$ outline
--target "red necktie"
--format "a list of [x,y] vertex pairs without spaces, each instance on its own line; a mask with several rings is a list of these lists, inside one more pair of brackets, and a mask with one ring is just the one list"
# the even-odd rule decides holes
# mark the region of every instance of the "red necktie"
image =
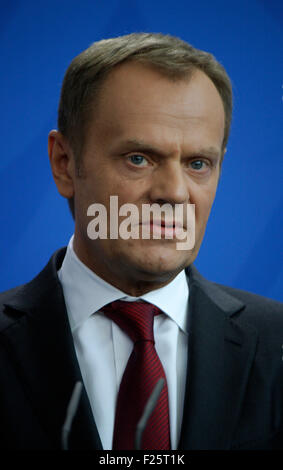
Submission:
[[170,450],[170,436],[168,402],[168,393],[165,373],[154,346],[153,323],[154,315],[162,312],[154,305],[144,302],[135,302],[115,301],[102,308],[105,315],[113,320],[134,342],[134,347],[123,375],[117,399],[113,443],[113,450],[134,450],[134,442],[137,424],[141,417],[148,399],[159,379],[164,378],[165,382],[156,406],[149,419],[142,438],[142,450]]

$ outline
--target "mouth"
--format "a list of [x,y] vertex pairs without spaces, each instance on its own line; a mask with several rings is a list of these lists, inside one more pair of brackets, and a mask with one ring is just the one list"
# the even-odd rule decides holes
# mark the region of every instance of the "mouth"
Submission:
[[145,221],[147,222],[141,222],[140,225],[151,226],[156,226],[165,228],[184,229],[185,229],[183,222],[173,221],[160,220],[154,219],[156,220]]
[[167,237],[167,238],[176,239],[178,234],[182,229],[182,231],[186,230],[183,224],[183,223],[176,221],[170,221],[160,220],[154,219],[156,220],[152,220],[140,223],[140,225],[144,226],[149,228],[151,234],[157,236],[161,236],[162,238]]

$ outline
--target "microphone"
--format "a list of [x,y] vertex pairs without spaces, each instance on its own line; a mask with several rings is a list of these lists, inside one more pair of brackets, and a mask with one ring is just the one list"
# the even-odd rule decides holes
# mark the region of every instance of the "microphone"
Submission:
[[83,382],[79,381],[75,384],[67,409],[65,421],[62,428],[62,433],[61,437],[62,441],[62,449],[64,450],[68,450],[68,442],[69,434],[71,430],[73,420],[78,408],[79,401],[81,396],[82,388],[82,383]]
[[160,378],[156,384],[147,402],[142,415],[137,425],[135,437],[135,447],[134,445],[135,450],[141,450],[141,445],[143,433],[147,425],[149,419],[156,406],[158,400],[163,387],[165,382],[164,378]]
[[[156,384],[146,404],[142,415],[138,423],[136,429],[134,450],[141,450],[141,445],[143,433],[147,425],[148,421],[156,406],[161,392],[165,382],[164,378],[160,378]],[[69,450],[69,445],[68,439],[72,427],[72,423],[77,411],[82,391],[83,386],[81,381],[77,381],[75,385],[67,408],[66,417],[62,429],[61,439],[62,443],[62,450]]]

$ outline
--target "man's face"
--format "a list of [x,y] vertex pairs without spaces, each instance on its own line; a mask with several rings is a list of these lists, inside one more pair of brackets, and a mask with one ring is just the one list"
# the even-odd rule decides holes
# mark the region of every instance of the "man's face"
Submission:
[[[75,236],[74,247],[81,260],[103,278],[125,291],[132,293],[137,291],[129,286],[152,286],[165,284],[175,277],[182,269],[192,263],[197,256],[216,191],[219,175],[222,143],[224,134],[224,110],[221,98],[211,80],[203,73],[197,70],[190,79],[172,81],[152,68],[135,62],[124,64],[116,68],[107,78],[89,124],[82,160],[82,177],[73,176],[75,207]],[[176,250],[176,239],[104,239],[90,240],[87,234],[87,227],[91,219],[87,214],[88,206],[94,203],[101,203],[109,210],[109,200],[112,195],[118,196],[119,206],[129,202],[141,209],[142,204],[183,204],[185,208],[188,203],[195,204],[195,247],[191,250]]]

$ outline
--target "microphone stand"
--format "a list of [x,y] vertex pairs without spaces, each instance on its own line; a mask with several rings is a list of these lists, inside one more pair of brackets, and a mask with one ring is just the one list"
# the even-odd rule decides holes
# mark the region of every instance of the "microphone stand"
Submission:
[[73,420],[76,413],[81,395],[83,384],[82,386],[82,382],[78,381],[76,383],[74,388],[72,394],[67,410],[66,414],[66,418],[64,424],[62,428],[62,433],[61,437],[62,441],[62,448],[63,450],[67,450],[69,449],[69,445],[68,440],[72,425]]
[[[136,428],[134,450],[141,450],[142,437],[145,429],[147,425],[149,419],[155,408],[161,392],[164,385],[165,380],[161,377],[156,384],[147,402],[142,415],[138,423]],[[76,382],[76,383],[72,393],[70,401],[67,409],[65,421],[62,430],[61,438],[62,444],[62,450],[69,450],[69,435],[72,427],[72,423],[78,408],[79,402],[81,395],[83,386],[81,381]]]
[[142,415],[137,425],[135,437],[135,443],[134,450],[141,450],[141,445],[143,433],[147,425],[147,423],[156,406],[165,381],[163,378],[160,378],[156,384],[147,402]]

